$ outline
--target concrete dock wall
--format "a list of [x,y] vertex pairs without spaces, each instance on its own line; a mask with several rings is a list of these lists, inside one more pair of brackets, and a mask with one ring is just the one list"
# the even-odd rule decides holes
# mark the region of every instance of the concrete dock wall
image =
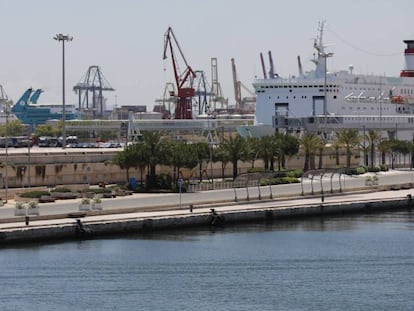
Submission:
[[48,225],[37,226],[34,221],[28,226],[20,225],[0,232],[0,245],[38,241],[46,242],[65,239],[82,239],[131,233],[155,232],[159,230],[184,228],[189,227],[200,227],[223,226],[230,224],[273,220],[327,215],[374,212],[384,210],[399,210],[412,207],[414,202],[410,197],[405,198],[364,202],[354,202],[337,204],[317,204],[310,206],[280,207],[231,210],[226,212],[218,211],[216,217],[209,212],[199,212],[196,208],[192,214],[184,210],[181,215],[168,216],[140,217],[135,213],[130,219],[116,220],[89,221],[88,217],[80,219],[81,223],[81,229],[74,219],[68,220],[65,224],[57,225],[52,222]]

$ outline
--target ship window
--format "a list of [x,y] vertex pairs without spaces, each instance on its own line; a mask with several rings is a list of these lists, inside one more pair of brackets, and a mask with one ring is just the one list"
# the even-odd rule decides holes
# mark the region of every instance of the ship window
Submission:
[[297,88],[297,86],[295,85],[292,87]]
[[287,88],[287,86],[285,85],[282,87]]
[[292,92],[292,89],[290,89],[289,92]]
[[338,97],[336,95],[332,97],[335,99]]

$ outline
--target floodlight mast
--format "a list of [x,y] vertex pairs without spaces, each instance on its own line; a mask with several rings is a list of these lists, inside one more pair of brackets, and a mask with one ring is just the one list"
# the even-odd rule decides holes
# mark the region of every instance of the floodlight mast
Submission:
[[66,146],[66,117],[65,96],[65,41],[72,41],[73,37],[67,34],[61,33],[55,35],[54,39],[57,41],[61,41],[62,43],[62,147],[65,148]]

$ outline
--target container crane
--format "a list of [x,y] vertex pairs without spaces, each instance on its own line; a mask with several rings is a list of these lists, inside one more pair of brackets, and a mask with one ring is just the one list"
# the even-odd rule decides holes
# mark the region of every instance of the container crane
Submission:
[[[192,69],[187,62],[178,42],[171,27],[170,26],[165,34],[163,59],[166,60],[168,51],[169,51],[171,58],[177,90],[177,100],[175,110],[175,119],[192,119],[192,99],[195,95],[195,90],[193,87],[193,82],[196,75]],[[177,57],[173,45],[175,45],[175,47],[178,51],[180,56],[186,67],[184,71],[180,73]]]

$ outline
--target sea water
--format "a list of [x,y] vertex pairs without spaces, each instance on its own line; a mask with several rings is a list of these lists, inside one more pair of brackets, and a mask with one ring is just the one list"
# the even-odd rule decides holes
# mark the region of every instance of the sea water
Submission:
[[0,310],[233,310],[414,310],[414,217],[409,211],[377,214],[295,220],[281,220],[268,223],[230,226],[220,229],[185,230],[113,238],[2,248],[0,252]]

